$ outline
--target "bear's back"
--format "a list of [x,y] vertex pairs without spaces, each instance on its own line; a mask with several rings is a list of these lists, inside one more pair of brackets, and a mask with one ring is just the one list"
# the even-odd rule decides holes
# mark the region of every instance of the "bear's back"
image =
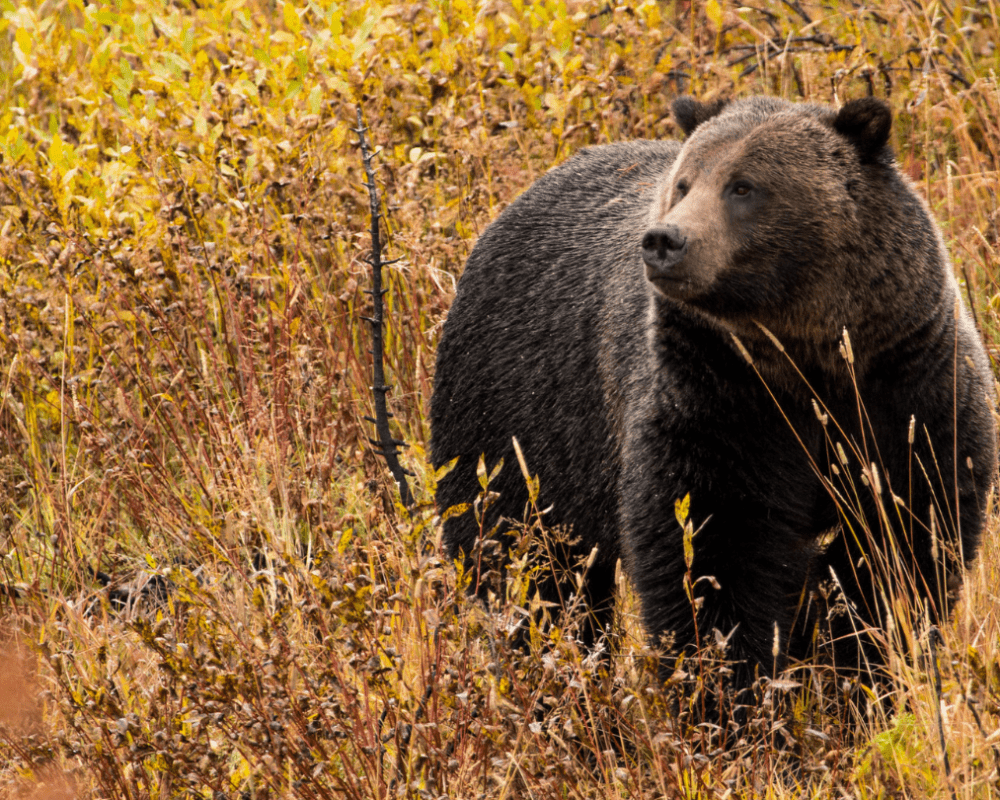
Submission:
[[[588,524],[588,541],[601,540],[608,557],[616,556],[615,515],[616,445],[611,435],[600,374],[600,338],[596,334],[608,302],[634,307],[636,349],[643,343],[648,294],[640,254],[640,244],[653,194],[681,148],[677,142],[637,141],[587,148],[537,181],[496,219],[478,241],[466,265],[440,341],[431,411],[433,465],[437,468],[459,456],[460,464],[438,485],[437,500],[440,510],[468,501],[479,491],[474,469],[480,453],[486,453],[489,468],[502,456],[507,465],[492,488],[502,494],[494,513],[521,519],[526,499],[523,477],[514,461],[510,437],[517,436],[532,473],[561,477],[557,486],[550,478],[542,488],[542,502],[553,507],[549,520],[552,524]],[[472,513],[449,521],[445,536],[450,551],[469,550],[478,532]]]

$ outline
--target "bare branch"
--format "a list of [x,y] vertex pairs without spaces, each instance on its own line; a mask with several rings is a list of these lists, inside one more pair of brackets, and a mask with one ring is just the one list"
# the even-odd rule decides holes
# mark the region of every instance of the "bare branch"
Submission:
[[399,488],[401,502],[407,509],[413,505],[413,498],[406,477],[410,473],[400,464],[398,447],[406,445],[402,440],[394,438],[389,427],[389,419],[392,415],[387,408],[386,395],[391,388],[385,383],[384,366],[383,317],[383,296],[388,290],[382,288],[382,267],[392,262],[382,262],[382,246],[379,229],[380,205],[372,162],[377,153],[373,152],[368,143],[360,104],[357,108],[357,128],[353,130],[358,136],[366,177],[364,184],[369,191],[372,251],[367,263],[371,264],[372,288],[364,291],[372,296],[372,317],[362,317],[370,324],[372,336],[373,376],[372,386],[375,414],[374,419],[365,417],[375,423],[377,438],[369,439],[377,454],[384,458]]

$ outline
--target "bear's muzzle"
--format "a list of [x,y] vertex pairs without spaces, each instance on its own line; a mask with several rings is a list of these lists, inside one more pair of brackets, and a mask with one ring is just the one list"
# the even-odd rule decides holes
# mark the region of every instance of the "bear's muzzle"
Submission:
[[675,277],[670,274],[673,268],[683,260],[688,248],[688,239],[676,225],[667,225],[652,228],[646,232],[642,240],[642,256],[647,269],[647,277],[651,280]]

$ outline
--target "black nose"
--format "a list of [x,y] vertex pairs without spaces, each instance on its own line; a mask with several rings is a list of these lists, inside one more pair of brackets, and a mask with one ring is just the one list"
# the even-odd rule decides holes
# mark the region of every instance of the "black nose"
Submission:
[[676,225],[667,225],[662,227],[653,228],[646,232],[642,241],[642,254],[644,262],[652,273],[651,277],[661,276],[665,277],[673,266],[682,261],[687,249],[687,238]]

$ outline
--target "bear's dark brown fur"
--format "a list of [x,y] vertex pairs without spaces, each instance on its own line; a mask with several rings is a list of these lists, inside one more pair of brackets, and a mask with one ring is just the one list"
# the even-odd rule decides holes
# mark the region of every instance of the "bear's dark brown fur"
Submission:
[[[925,205],[897,170],[889,145],[889,109],[877,99],[852,100],[838,110],[762,97],[707,106],[683,97],[673,106],[687,142],[635,142],[589,148],[543,177],[501,214],[479,240],[467,264],[441,339],[431,411],[433,464],[460,459],[437,489],[440,509],[472,501],[480,490],[474,471],[481,452],[490,466],[505,458],[484,528],[525,513],[526,491],[510,445],[517,436],[531,470],[538,472],[549,524],[570,526],[577,542],[566,560],[598,550],[586,587],[598,626],[608,622],[616,560],[621,556],[641,600],[645,627],[655,643],[668,633],[679,650],[697,641],[691,605],[684,588],[685,561],[674,501],[689,495],[695,526],[693,574],[715,578],[697,583],[699,630],[733,631],[729,655],[744,663],[743,684],[758,665],[771,673],[776,630],[784,648],[810,591],[833,574],[852,610],[834,620],[838,664],[849,669],[880,654],[851,632],[883,620],[884,563],[893,560],[892,589],[926,599],[933,618],[946,614],[946,586],[976,555],[996,465],[996,443],[990,408],[993,384],[984,349],[961,301],[941,239]],[[444,539],[452,557],[471,553],[481,532],[472,512],[446,522]],[[550,601],[573,591],[553,576],[538,586]]]

